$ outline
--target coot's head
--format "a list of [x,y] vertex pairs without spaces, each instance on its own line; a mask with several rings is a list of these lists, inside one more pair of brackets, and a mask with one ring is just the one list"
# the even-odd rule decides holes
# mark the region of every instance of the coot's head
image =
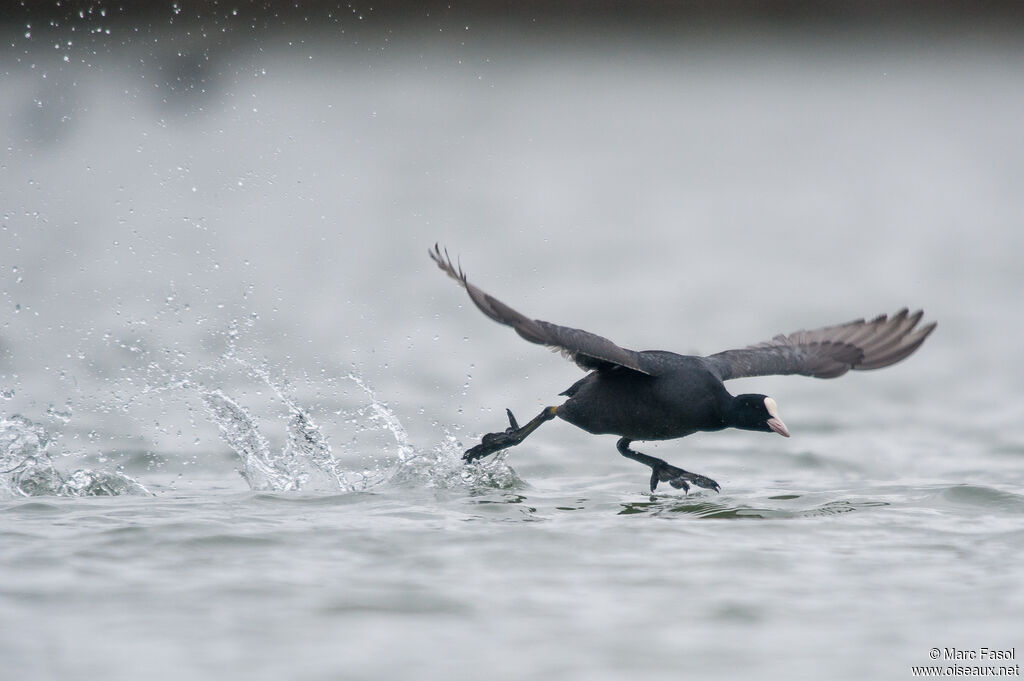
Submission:
[[745,394],[734,397],[732,427],[748,430],[774,432],[786,437],[790,436],[788,429],[779,417],[777,404],[772,398],[758,394]]

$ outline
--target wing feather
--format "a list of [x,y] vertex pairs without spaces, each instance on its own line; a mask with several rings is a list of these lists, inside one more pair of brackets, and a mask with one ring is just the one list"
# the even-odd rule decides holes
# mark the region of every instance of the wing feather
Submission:
[[745,348],[725,351],[705,358],[722,380],[756,376],[797,374],[822,378],[836,378],[851,370],[871,370],[891,365],[902,360],[917,350],[936,326],[935,321],[918,327],[923,315],[923,310],[911,314],[905,307],[892,316],[880,315],[870,321],[859,319],[839,325],[775,336],[772,340]]
[[530,342],[547,346],[557,350],[564,356],[586,370],[600,369],[620,366],[642,373],[649,373],[640,366],[639,353],[619,346],[608,339],[589,332],[529,318],[468,282],[464,272],[453,264],[446,250],[442,252],[437,243],[428,253],[439,268],[465,288],[473,303],[490,319],[513,328],[519,336]]

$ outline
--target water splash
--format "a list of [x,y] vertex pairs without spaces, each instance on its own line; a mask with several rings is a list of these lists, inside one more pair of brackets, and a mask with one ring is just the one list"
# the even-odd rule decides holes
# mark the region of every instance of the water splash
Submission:
[[145,495],[151,494],[145,487],[132,478],[116,471],[78,469],[66,475],[56,467],[48,450],[54,441],[44,427],[18,415],[0,420],[0,498],[47,496],[79,497],[92,496]]
[[446,429],[443,441],[429,451],[418,452],[398,464],[389,479],[390,483],[398,485],[423,486],[437,489],[467,488],[475,490],[480,488],[521,489],[526,485],[506,461],[504,453],[500,453],[488,461],[482,461],[466,464],[461,458],[465,448],[451,432]]
[[233,349],[230,358],[247,369],[269,387],[289,412],[289,419],[286,428],[287,439],[282,458],[296,465],[305,467],[303,485],[308,485],[311,481],[319,486],[330,485],[332,490],[347,491],[361,491],[380,483],[380,479],[366,471],[346,471],[334,456],[327,437],[309,413],[294,400],[283,385],[273,379],[263,366],[252,366],[236,356]]
[[383,401],[378,398],[374,390],[360,377],[350,373],[346,377],[358,386],[366,394],[371,402],[358,412],[369,418],[370,423],[376,425],[389,433],[397,446],[397,460],[388,473],[381,481],[389,484],[419,486],[446,489],[461,487],[495,487],[505,489],[521,487],[523,483],[501,454],[489,461],[466,465],[461,459],[463,448],[454,435],[446,429],[442,441],[429,450],[420,450],[413,446],[406,431],[396,413]]
[[255,420],[246,409],[219,390],[200,393],[201,397],[210,417],[217,425],[223,438],[239,457],[242,465],[240,472],[252,490],[270,490],[279,491],[299,489],[304,479],[303,474],[295,469],[284,455],[275,457],[271,452],[269,443],[261,433]]
[[438,488],[471,487],[514,488],[522,485],[522,481],[500,456],[489,462],[465,466],[461,459],[462,447],[451,433],[446,430],[444,440],[432,449],[420,450],[414,446],[398,416],[361,377],[351,373],[344,377],[358,386],[368,399],[366,404],[352,411],[337,413],[359,427],[379,430],[388,435],[395,446],[395,455],[372,468],[347,469],[336,457],[327,437],[315,421],[263,367],[249,365],[237,357],[231,357],[271,389],[288,411],[285,444],[279,453],[274,452],[253,415],[221,390],[198,389],[208,416],[217,425],[224,440],[238,456],[241,464],[240,472],[251,488],[258,491],[293,491],[303,489],[349,492],[366,491],[392,485],[406,485]]
[[[224,343],[220,353],[211,361],[192,366],[189,354],[136,342],[130,337],[106,336],[110,344],[133,351],[139,360],[125,389],[113,397],[124,413],[143,401],[158,401],[165,411],[169,402],[184,401],[194,430],[196,415],[216,426],[222,439],[237,456],[239,472],[252,491],[362,492],[397,485],[443,488],[514,488],[523,484],[501,455],[465,466],[461,459],[462,448],[453,434],[445,430],[443,440],[430,448],[415,447],[397,413],[355,372],[327,380],[335,391],[339,387],[335,381],[351,382],[365,398],[358,407],[333,412],[340,420],[330,423],[331,432],[351,428],[351,441],[332,444],[312,413],[295,398],[287,376],[274,370],[246,347],[245,336],[256,327],[256,315],[234,321],[218,338]],[[240,396],[253,381],[269,389],[284,412],[246,405]],[[384,437],[369,447],[355,443],[368,430]],[[64,411],[52,410],[51,419],[70,418],[70,403]],[[284,432],[284,443],[263,433]]]
[[374,391],[357,375],[350,373],[345,377],[356,384],[370,398],[370,403],[364,413],[368,410],[371,421],[379,423],[390,432],[398,448],[398,457],[399,463],[403,463],[415,456],[415,450],[411,445],[406,431],[394,412],[386,403],[378,399]]

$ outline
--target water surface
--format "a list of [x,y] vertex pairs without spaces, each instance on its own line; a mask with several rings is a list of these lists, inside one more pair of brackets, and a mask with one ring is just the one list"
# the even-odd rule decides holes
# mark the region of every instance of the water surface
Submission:
[[[1019,44],[1001,40],[818,40],[779,34],[535,43],[529,51],[501,31],[484,37],[368,44],[313,39],[224,50],[190,80],[171,75],[179,47],[126,44],[63,62],[63,52],[12,37],[4,68],[0,320],[0,510],[0,656],[12,678],[282,679],[481,678],[908,678],[933,646],[1022,648],[1024,528],[1024,370],[1019,351],[1024,157],[1024,97]],[[554,420],[509,454],[468,468],[458,458],[483,432],[503,428],[505,407],[528,419],[580,376],[577,368],[484,319],[425,256],[437,239],[457,255],[475,283],[533,316],[594,330],[628,347],[711,353],[800,328],[919,306],[940,326],[918,354],[894,368],[830,381],[768,377],[729,385],[775,396],[793,439],[732,431],[636,447],[721,482],[723,493],[646,491],[647,470],[616,455],[613,437],[593,437]]]

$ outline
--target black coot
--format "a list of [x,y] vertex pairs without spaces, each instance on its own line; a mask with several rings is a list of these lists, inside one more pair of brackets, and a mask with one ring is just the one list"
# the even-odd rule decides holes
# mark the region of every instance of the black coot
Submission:
[[935,321],[918,327],[923,313],[902,309],[893,316],[881,315],[870,321],[860,319],[843,324],[777,336],[764,343],[703,357],[681,355],[666,351],[636,351],[622,348],[605,338],[588,332],[528,318],[469,283],[465,275],[437,245],[428,253],[437,265],[465,288],[474,304],[491,319],[512,327],[524,340],[558,349],[562,354],[590,373],[561,394],[569,398],[559,406],[549,406],[521,428],[510,410],[506,410],[511,425],[505,431],[483,435],[482,442],[465,452],[463,458],[468,462],[520,443],[541,424],[556,416],[591,433],[621,435],[616,447],[622,455],[653,468],[650,484],[653,493],[660,480],[687,491],[690,484],[719,491],[719,485],[714,480],[679,468],[629,448],[632,440],[660,440],[680,438],[698,431],[717,431],[728,427],[790,435],[772,398],[758,394],[730,395],[722,381],[745,377],[794,374],[823,378],[839,377],[849,370],[868,370],[889,366],[911,355],[935,328]]

